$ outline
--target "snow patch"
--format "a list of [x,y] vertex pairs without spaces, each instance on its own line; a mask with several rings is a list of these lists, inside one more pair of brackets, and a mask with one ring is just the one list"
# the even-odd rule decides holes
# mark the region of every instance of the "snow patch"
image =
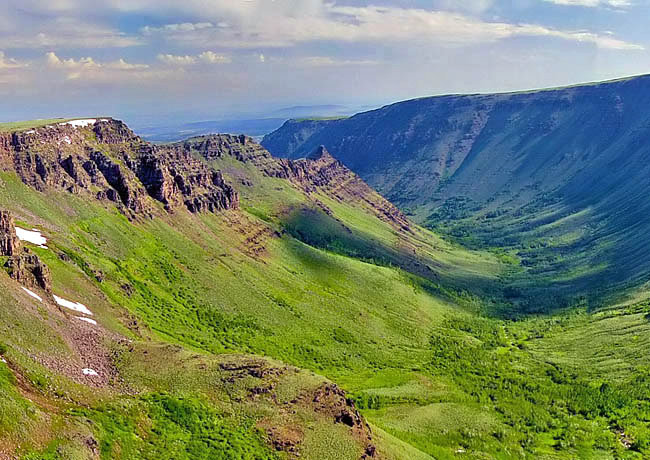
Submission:
[[78,320],[83,321],[92,325],[97,326],[97,321],[94,320],[89,318],[81,317],[77,317]]
[[96,124],[98,122],[106,122],[109,120],[107,119],[82,119],[78,120],[73,120],[66,122],[59,123],[59,125],[63,126],[64,125],[69,125],[75,127],[88,127],[88,126]]
[[17,236],[21,241],[26,241],[30,243],[34,244],[42,248],[47,249],[47,239],[42,236],[41,232],[35,229],[30,231],[16,226],[15,228]]
[[95,119],[82,119],[80,120],[74,120],[66,122],[60,123],[58,124],[62,126],[67,125],[69,125],[75,127],[86,127],[95,124],[97,120]]
[[91,316],[94,314],[84,305],[78,302],[72,302],[62,298],[55,295],[54,294],[54,298],[57,304],[63,307]]
[[71,138],[69,136],[65,136],[63,139],[64,142],[68,144],[71,144],[72,142]]
[[27,294],[36,299],[40,302],[44,301],[43,300],[39,295],[28,289],[24,287],[21,288],[27,293]]
[[28,130],[30,131],[27,131],[23,134],[33,134],[37,131],[33,130]]
[[99,374],[94,370],[89,368],[86,368],[82,369],[83,374],[87,376],[99,376]]

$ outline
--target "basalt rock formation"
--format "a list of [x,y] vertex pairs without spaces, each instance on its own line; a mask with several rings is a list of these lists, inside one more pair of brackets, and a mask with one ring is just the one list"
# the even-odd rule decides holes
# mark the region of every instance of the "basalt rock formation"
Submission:
[[11,277],[26,287],[39,288],[51,294],[52,288],[52,284],[50,271],[48,266],[36,255],[30,252],[26,247],[21,252],[9,258],[6,264],[8,270]]
[[42,262],[38,256],[30,252],[27,248],[23,247],[17,236],[13,216],[7,210],[0,210],[0,256],[9,257],[5,265],[11,277],[26,287],[40,288],[47,292],[51,292],[51,278],[50,271],[46,264]]
[[20,246],[20,241],[17,236],[13,216],[8,211],[0,210],[0,256],[12,256],[18,253]]
[[363,203],[381,219],[400,229],[409,230],[409,223],[405,216],[394,206],[378,194],[357,175],[329,154],[325,147],[319,146],[305,158],[294,160],[274,158],[267,150],[250,138],[244,136],[222,135],[211,135],[191,139],[175,145],[176,150],[195,152],[209,161],[229,156],[241,162],[252,164],[266,176],[289,180],[309,194],[323,192],[340,201]]
[[140,139],[122,122],[110,118],[81,124],[61,123],[21,132],[0,133],[0,158],[4,169],[16,171],[24,183],[40,191],[50,188],[62,189],[75,194],[90,193],[98,199],[112,201],[129,216],[152,216],[155,212],[154,200],[162,203],[168,212],[182,206],[193,212],[215,212],[238,207],[238,194],[223,178],[220,172],[193,158],[190,152],[177,145],[172,148],[153,146]]

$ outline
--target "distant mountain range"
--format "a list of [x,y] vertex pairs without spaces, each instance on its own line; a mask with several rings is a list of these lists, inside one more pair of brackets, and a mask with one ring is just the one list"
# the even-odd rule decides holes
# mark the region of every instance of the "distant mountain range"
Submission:
[[[161,143],[178,141],[189,137],[215,133],[243,134],[260,141],[263,136],[281,127],[284,122],[293,118],[322,118],[339,117],[351,115],[363,108],[338,105],[306,105],[300,106],[287,107],[262,113],[241,115],[230,118],[199,121],[161,122],[136,122],[131,124],[142,138],[152,142]],[[187,116],[183,117],[187,121]]]

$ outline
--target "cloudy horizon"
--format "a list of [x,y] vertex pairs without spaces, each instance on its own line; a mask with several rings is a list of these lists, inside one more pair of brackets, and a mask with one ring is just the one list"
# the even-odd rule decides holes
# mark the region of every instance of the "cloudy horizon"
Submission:
[[0,5],[0,95],[5,102],[0,121],[56,116],[107,115],[137,119],[181,117],[192,120],[232,116],[263,115],[286,106],[336,104],[354,108],[371,107],[409,98],[448,93],[512,91],[608,79],[649,72],[650,42],[645,24],[650,8],[645,0],[375,0],[187,0],[181,3],[171,0],[110,0],[98,2],[75,0],[9,0]]

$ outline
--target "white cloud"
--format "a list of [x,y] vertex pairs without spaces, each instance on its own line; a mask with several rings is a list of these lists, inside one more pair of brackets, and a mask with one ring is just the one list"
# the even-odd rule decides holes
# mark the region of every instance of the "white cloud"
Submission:
[[574,6],[591,7],[591,8],[598,7],[608,7],[620,9],[632,6],[632,2],[629,0],[544,0],[544,1],[560,5]]
[[[470,44],[492,42],[518,36],[546,37],[591,44],[603,49],[638,50],[644,47],[609,35],[602,35],[595,32],[563,30],[532,24],[515,24],[503,22],[489,22],[464,15],[459,12],[439,11],[411,8],[368,6],[341,6],[316,0],[304,0],[306,5],[296,6],[296,11],[287,10],[286,6],[293,3],[288,0],[279,0],[273,3],[278,9],[267,8],[269,4],[254,2],[234,2],[238,8],[230,1],[230,8],[223,6],[221,1],[215,1],[210,13],[213,21],[198,29],[195,24],[183,26],[178,24],[146,29],[149,35],[157,34],[173,43],[193,47],[217,46],[234,48],[287,47],[311,41],[368,42],[405,42],[444,45]],[[463,10],[482,11],[492,3],[488,0],[467,0],[462,2]],[[230,27],[214,27],[214,23],[225,16]],[[628,0],[608,0],[607,4],[625,4]],[[548,0],[569,2],[574,1],[592,2],[598,0]],[[252,9],[247,6],[254,3],[260,8]]]
[[47,65],[52,68],[71,69],[80,69],[85,68],[87,69],[100,67],[100,65],[95,62],[93,58],[87,57],[80,58],[79,60],[69,59],[61,59],[53,52],[48,52],[45,56]]
[[135,64],[129,63],[121,58],[117,61],[101,63],[96,61],[91,57],[83,57],[77,60],[71,58],[67,59],[62,59],[53,52],[48,52],[45,56],[45,62],[47,67],[54,70],[59,70],[64,72],[68,80],[73,80],[82,78],[97,79],[102,79],[107,76],[116,76],[120,74],[127,74],[134,76],[142,77],[149,74],[148,70],[150,66],[146,64]]
[[186,65],[192,65],[196,63],[196,57],[187,55],[183,56],[174,55],[170,54],[159,54],[157,57],[159,61],[169,65],[183,66]]
[[327,56],[310,56],[298,60],[296,64],[311,67],[325,67],[348,66],[356,66],[377,65],[381,62],[374,60],[361,60],[343,59],[339,59]]
[[106,65],[106,67],[113,69],[122,70],[139,70],[148,69],[150,66],[146,64],[134,64],[126,62],[124,59],[121,58],[117,61],[113,62]]
[[227,56],[223,55],[217,54],[211,51],[206,51],[198,55],[198,59],[202,62],[212,64],[216,64],[229,63],[231,62],[231,58]]
[[168,65],[181,66],[187,66],[201,63],[210,64],[225,64],[231,62],[231,58],[224,55],[217,54],[211,51],[206,51],[196,55],[186,55],[160,54],[157,56],[158,60]]
[[121,33],[112,29],[93,24],[70,20],[66,18],[60,18],[51,23],[37,25],[31,24],[18,30],[10,30],[5,34],[0,34],[0,42],[4,48],[66,48],[82,48],[86,49],[97,48],[125,48],[143,44],[142,39]]
[[191,23],[169,24],[165,25],[161,27],[156,27],[146,26],[141,29],[142,33],[146,35],[150,35],[155,33],[166,32],[187,32],[194,31],[216,27],[212,23],[208,22],[202,22],[200,23]]
[[0,50],[0,70],[11,69],[15,69],[27,67],[29,65],[26,63],[17,61],[16,59],[6,57],[5,53]]

